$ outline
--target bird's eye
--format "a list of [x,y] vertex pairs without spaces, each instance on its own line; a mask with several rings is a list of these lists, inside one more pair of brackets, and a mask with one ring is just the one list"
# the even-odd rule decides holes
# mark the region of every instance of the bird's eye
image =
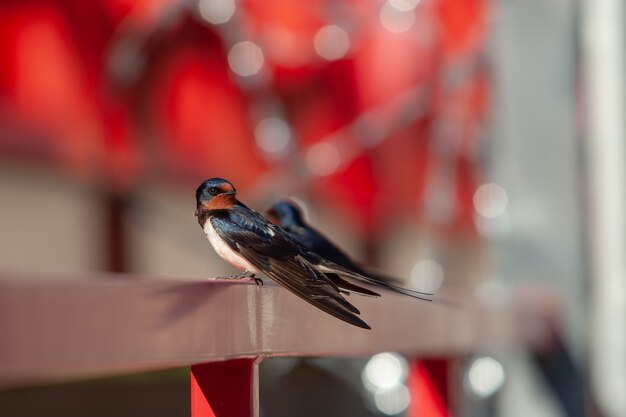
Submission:
[[216,195],[218,193],[218,189],[216,187],[213,187],[209,188],[209,193],[212,195]]

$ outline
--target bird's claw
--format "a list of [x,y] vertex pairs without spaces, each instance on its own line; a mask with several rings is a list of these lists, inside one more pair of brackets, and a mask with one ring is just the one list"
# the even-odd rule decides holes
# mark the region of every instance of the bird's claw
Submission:
[[249,279],[253,281],[258,287],[262,287],[264,285],[264,281],[260,278],[257,278],[254,273],[251,273],[247,270],[240,274],[235,274],[224,278],[229,279]]
[[226,278],[231,279],[242,279],[249,278],[254,276],[254,274],[250,274],[250,272],[246,270],[245,271],[239,274],[237,274],[231,275]]

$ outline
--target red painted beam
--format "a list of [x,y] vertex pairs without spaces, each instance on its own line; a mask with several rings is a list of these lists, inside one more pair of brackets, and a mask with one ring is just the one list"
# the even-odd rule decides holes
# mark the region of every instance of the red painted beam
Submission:
[[258,417],[259,413],[258,378],[258,365],[261,359],[257,358],[247,358],[193,365],[191,369],[191,417]]
[[409,417],[448,417],[454,414],[452,411],[452,400],[450,371],[452,367],[450,359],[420,359],[412,362],[411,365],[409,379],[408,383],[412,398],[407,415]]

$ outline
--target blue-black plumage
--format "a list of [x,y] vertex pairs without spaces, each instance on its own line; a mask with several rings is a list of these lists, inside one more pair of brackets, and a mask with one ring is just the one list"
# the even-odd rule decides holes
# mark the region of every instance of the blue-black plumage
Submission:
[[341,295],[347,291],[339,288],[326,274],[334,274],[346,278],[356,278],[358,274],[325,259],[307,248],[282,229],[236,199],[236,188],[228,181],[220,178],[213,178],[201,183],[196,192],[196,216],[208,239],[218,254],[224,259],[238,268],[251,273],[254,279],[256,273],[263,273],[295,294],[316,307],[348,323],[366,329],[371,327],[358,317],[360,311]]
[[353,279],[375,286],[427,301],[431,301],[432,293],[415,291],[401,287],[396,284],[399,280],[362,267],[355,262],[342,250],[317,230],[309,225],[303,218],[300,208],[290,201],[282,201],[273,205],[266,213],[266,217],[286,231],[301,244],[322,257],[359,275]]

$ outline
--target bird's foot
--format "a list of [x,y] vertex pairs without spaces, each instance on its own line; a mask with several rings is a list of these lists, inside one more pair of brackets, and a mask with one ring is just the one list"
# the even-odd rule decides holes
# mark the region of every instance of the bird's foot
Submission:
[[264,281],[260,278],[258,278],[254,275],[256,274],[252,274],[248,277],[251,281],[252,279],[258,287],[262,287],[264,285]]

